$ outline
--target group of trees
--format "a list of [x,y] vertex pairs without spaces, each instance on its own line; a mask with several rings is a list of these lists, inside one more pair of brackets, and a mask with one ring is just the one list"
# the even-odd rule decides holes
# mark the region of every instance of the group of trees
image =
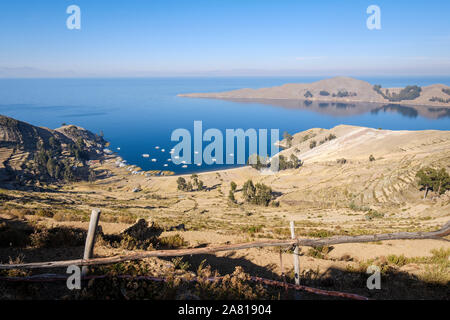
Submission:
[[446,103],[450,103],[450,98],[446,99],[438,97],[431,97],[433,98],[429,99],[429,101],[434,102]]
[[[273,197],[272,189],[268,186],[264,184],[260,183],[254,184],[252,180],[248,180],[248,181],[244,183],[242,190],[245,202],[256,205],[267,206],[271,203],[276,206],[280,203],[272,201]],[[237,187],[237,185],[233,180],[230,184],[231,189],[230,189],[228,197],[232,203],[236,203],[235,194]]]
[[312,98],[313,96],[313,94],[309,91],[307,91],[304,95],[305,98]]
[[79,137],[74,145],[72,142],[69,146],[69,149],[71,156],[75,157],[76,160],[81,161],[85,161],[89,160],[89,154],[88,154],[86,146],[83,139]]
[[245,201],[252,204],[264,206],[268,206],[272,198],[272,189],[266,185],[261,183],[253,184],[252,180],[247,180],[249,181],[245,182],[242,189],[244,198]]
[[413,100],[419,97],[422,90],[421,87],[415,85],[411,86],[407,86],[398,93],[390,93],[387,89],[385,93],[381,90],[383,86],[379,85],[375,85],[373,88],[377,93],[381,95],[386,99],[387,99],[392,102],[399,102],[405,100]]
[[[272,162],[278,161],[278,170],[296,169],[302,166],[303,162],[294,154],[290,154],[289,161],[285,156],[281,155],[278,156],[273,159]],[[260,170],[264,168],[269,168],[272,164],[269,160],[258,155],[252,155],[247,162],[247,166],[248,165],[257,170]]]
[[333,140],[337,138],[336,135],[332,134],[331,132],[329,135],[324,138],[324,139],[319,142],[319,145],[321,145],[328,141],[329,141]]
[[336,94],[334,93],[333,92],[332,97],[353,97],[357,96],[357,93],[351,92],[349,92],[345,90],[341,90]]
[[296,169],[302,166],[304,164],[303,163],[295,154],[291,154],[289,158],[289,160],[287,160],[285,156],[281,155],[278,156],[279,166],[279,170]]
[[418,183],[421,188],[421,190],[425,190],[424,199],[427,197],[429,191],[433,191],[440,195],[445,193],[448,190],[450,190],[450,177],[444,167],[438,170],[430,167],[426,167],[421,169],[417,172],[416,176],[419,180]]
[[78,172],[73,169],[74,165],[73,160],[71,161],[70,157],[76,158],[74,159],[83,163],[90,158],[83,140],[80,138],[74,143],[68,145],[69,155],[63,155],[63,149],[60,141],[54,137],[50,137],[47,143],[39,141],[36,146],[36,151],[34,155],[34,160],[33,169],[35,178],[42,181],[65,181],[67,182],[74,181],[78,178],[87,179],[93,182],[96,178],[95,172],[91,170],[81,170]]
[[37,150],[34,157],[34,165],[35,177],[39,180],[57,180],[74,181],[74,174],[71,166],[68,159],[60,160],[62,150],[60,142],[55,139],[52,136],[49,140],[49,146],[46,148],[43,142],[37,142]]
[[177,180],[177,186],[178,190],[190,192],[195,191],[195,190],[200,191],[204,189],[204,181],[200,180],[197,174],[192,174],[191,177],[191,181],[186,181],[186,179],[180,176]]
[[257,170],[260,170],[264,168],[268,168],[270,165],[270,163],[267,157],[261,157],[260,155],[254,154],[255,155],[251,155],[247,161],[247,165],[249,165],[253,168]]
[[322,90],[322,92],[321,90],[319,94],[322,96],[330,96],[330,93],[327,91]]

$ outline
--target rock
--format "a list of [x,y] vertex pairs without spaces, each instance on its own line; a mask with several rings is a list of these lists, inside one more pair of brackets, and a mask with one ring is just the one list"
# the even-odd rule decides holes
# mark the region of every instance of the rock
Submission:
[[124,235],[128,235],[133,238],[138,240],[142,240],[142,241],[150,238],[159,236],[162,232],[163,230],[157,226],[152,222],[148,223],[145,219],[138,219],[136,223],[133,225],[124,230],[121,234]]
[[173,231],[177,230],[182,231],[180,230],[185,231],[186,231],[185,226],[184,224],[179,224],[179,225],[171,227],[169,230],[169,231]]

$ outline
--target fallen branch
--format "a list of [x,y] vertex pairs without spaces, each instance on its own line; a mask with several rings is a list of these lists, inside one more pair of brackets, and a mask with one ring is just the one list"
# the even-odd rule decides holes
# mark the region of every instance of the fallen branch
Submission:
[[173,257],[216,253],[218,252],[240,250],[252,248],[275,247],[284,247],[293,245],[314,247],[323,246],[346,243],[357,243],[372,242],[388,240],[436,239],[440,239],[450,234],[450,222],[447,222],[444,227],[436,231],[430,232],[404,232],[374,235],[348,236],[339,236],[322,239],[308,239],[276,240],[264,241],[202,248],[171,250],[158,250],[146,252],[140,252],[127,255],[121,255],[110,257],[95,258],[87,260],[81,259],[61,261],[39,262],[33,263],[11,264],[0,264],[0,269],[26,269],[67,267],[71,265],[85,266],[111,264],[127,261],[138,260],[153,257]]

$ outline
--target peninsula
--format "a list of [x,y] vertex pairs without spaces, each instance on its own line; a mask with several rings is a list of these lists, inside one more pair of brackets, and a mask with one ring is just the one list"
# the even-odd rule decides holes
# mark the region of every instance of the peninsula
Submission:
[[384,88],[380,85],[373,85],[365,81],[347,77],[337,77],[306,84],[287,84],[276,87],[256,89],[251,89],[247,88],[230,91],[214,93],[194,93],[180,94],[177,96],[195,98],[234,99],[243,99],[254,100],[258,99],[301,100],[346,103],[369,103],[392,104],[403,104],[421,106],[428,106],[450,108],[450,87],[442,84],[436,84],[424,87],[413,85],[402,88]]

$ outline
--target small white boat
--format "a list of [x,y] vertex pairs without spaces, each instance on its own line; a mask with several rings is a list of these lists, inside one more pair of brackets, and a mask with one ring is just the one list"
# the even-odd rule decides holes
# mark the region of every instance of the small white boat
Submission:
[[232,153],[230,153],[229,156],[233,157],[235,155]]
[[216,158],[213,158],[212,161],[215,162],[217,161]]
[[186,161],[182,161],[181,163],[186,164]]
[[183,165],[182,168],[187,168],[187,165]]
[[171,149],[169,153],[172,154],[174,153],[174,149]]
[[178,159],[179,159],[179,156],[176,156],[173,158]]
[[161,152],[165,152],[165,149],[161,149]]
[[155,149],[159,149],[160,147],[159,146],[155,146]]
[[164,164],[164,167],[168,167],[168,164]]
[[156,162],[158,160],[154,158],[150,160],[153,162]]
[[198,163],[197,166],[201,166],[201,163]]
[[119,147],[117,147],[117,150],[121,150],[121,148]]
[[173,160],[169,158],[167,161],[171,162]]
[[148,154],[142,154],[142,157],[147,158],[149,158],[150,155]]
[[197,154],[200,152],[196,151],[193,153]]

